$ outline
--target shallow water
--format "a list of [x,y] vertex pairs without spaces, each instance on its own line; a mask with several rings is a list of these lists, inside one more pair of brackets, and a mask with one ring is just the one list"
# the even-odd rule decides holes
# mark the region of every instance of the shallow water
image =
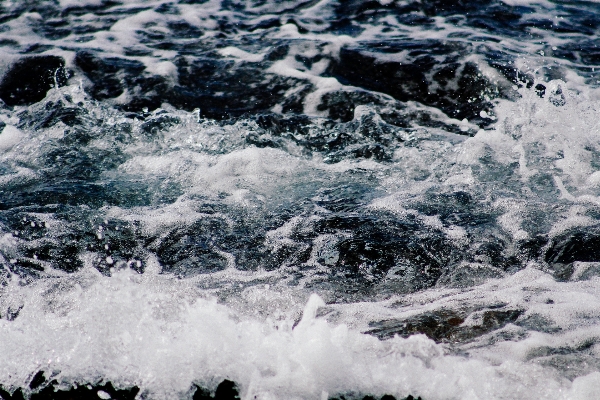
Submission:
[[242,399],[303,399],[420,396],[424,399],[594,398],[600,395],[600,295],[600,111],[598,34],[600,5],[583,1],[359,1],[153,1],[5,1],[0,3],[0,349],[0,384],[9,394],[20,388],[27,398],[51,384],[60,389],[111,382],[117,389],[139,388],[138,399],[192,398],[197,385],[213,392],[224,379],[236,382]]

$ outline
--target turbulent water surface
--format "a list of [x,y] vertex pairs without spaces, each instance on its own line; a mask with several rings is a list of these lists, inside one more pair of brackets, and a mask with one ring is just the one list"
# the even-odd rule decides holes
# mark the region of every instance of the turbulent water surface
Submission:
[[[101,398],[174,399],[233,398],[237,389],[242,399],[351,399],[420,396],[424,399],[600,399],[600,74],[600,3],[594,1],[456,0],[2,0],[0,12],[0,398],[27,398],[69,389]],[[238,386],[227,396],[222,382]]]

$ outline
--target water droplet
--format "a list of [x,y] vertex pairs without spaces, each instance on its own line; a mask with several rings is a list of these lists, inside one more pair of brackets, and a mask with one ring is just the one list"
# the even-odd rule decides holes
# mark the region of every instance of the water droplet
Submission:
[[111,399],[111,395],[108,393],[102,390],[98,390],[97,393],[98,397],[101,399],[106,400]]

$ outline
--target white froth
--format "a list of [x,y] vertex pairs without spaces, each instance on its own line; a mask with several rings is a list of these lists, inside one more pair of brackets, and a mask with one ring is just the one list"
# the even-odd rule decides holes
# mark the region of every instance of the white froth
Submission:
[[96,6],[101,5],[105,1],[103,0],[59,0],[59,3],[62,8],[77,7]]
[[339,90],[344,87],[336,78],[330,77],[322,77],[318,75],[326,65],[319,65],[318,63],[314,66],[317,70],[306,70],[302,64],[296,61],[295,54],[291,53],[284,59],[276,62],[266,71],[268,72],[283,76],[306,80],[313,84],[317,88],[313,92],[307,95],[304,100],[304,113],[311,116],[322,116],[327,117],[328,111],[320,111],[316,108],[321,104],[321,99],[323,95],[332,91]]
[[[224,377],[239,382],[243,399],[300,399],[317,398],[324,392],[332,395],[350,391],[380,395],[387,393],[401,398],[411,394],[434,400],[453,398],[489,399],[533,397],[541,399],[583,399],[596,392],[600,374],[596,373],[576,379],[573,383],[553,379],[544,368],[512,358],[496,364],[482,360],[446,355],[443,347],[420,335],[405,339],[395,338],[383,342],[343,324],[333,324],[317,317],[317,310],[325,304],[318,296],[312,295],[305,306],[301,321],[293,328],[293,313],[262,319],[250,318],[203,295],[194,285],[194,280],[178,280],[155,274],[139,275],[129,270],[115,271],[112,277],[104,277],[90,267],[76,274],[54,277],[26,286],[11,284],[2,289],[2,309],[21,307],[18,317],[14,321],[0,320],[0,350],[4,356],[0,368],[0,379],[7,384],[25,387],[31,378],[31,371],[53,371],[53,379],[84,381],[98,375],[120,387],[138,385],[147,396],[160,399],[179,397],[189,392],[192,382],[212,388]],[[516,276],[499,285],[498,299],[519,291],[526,284],[553,285],[534,275],[524,279]],[[591,305],[598,300],[593,296],[584,302]],[[574,298],[563,307],[574,307]],[[457,297],[469,301],[469,293]]]
[[479,164],[483,157],[492,157],[496,163],[507,166],[516,163],[519,167],[518,171],[523,183],[533,182],[543,174],[551,175],[555,187],[558,192],[557,199],[563,199],[571,202],[596,203],[598,194],[597,175],[592,159],[598,147],[596,138],[598,131],[597,117],[600,103],[576,94],[569,90],[569,84],[562,81],[546,82],[547,93],[545,98],[540,98],[531,90],[521,90],[522,99],[517,102],[501,102],[494,112],[498,115],[498,122],[492,130],[480,130],[474,137],[470,138],[457,148],[457,161],[461,164],[471,166]]
[[229,46],[218,50],[219,54],[228,57],[232,57],[239,61],[254,62],[259,62],[263,60],[265,54],[253,54],[232,46]]
[[170,78],[173,82],[177,82],[178,77],[178,73],[177,68],[172,62],[168,61],[157,61],[153,58],[145,57],[141,59],[144,63],[147,71],[153,74]]
[[17,144],[25,137],[24,133],[17,128],[11,125],[6,125],[0,134],[0,151],[4,151],[8,150]]

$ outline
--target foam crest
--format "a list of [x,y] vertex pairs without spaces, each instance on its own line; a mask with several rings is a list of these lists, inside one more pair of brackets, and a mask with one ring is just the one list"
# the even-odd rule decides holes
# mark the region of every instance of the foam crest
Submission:
[[0,151],[5,151],[10,149],[17,144],[23,139],[24,135],[19,129],[11,125],[6,125],[0,134]]
[[192,382],[213,388],[220,378],[232,379],[240,384],[243,398],[274,399],[303,399],[343,393],[391,394],[402,397],[410,393],[430,399],[466,398],[491,399],[522,397],[580,399],[595,393],[600,377],[598,373],[576,379],[573,384],[550,379],[543,368],[514,361],[492,364],[445,354],[444,348],[421,335],[380,341],[372,336],[362,334],[344,324],[332,324],[315,315],[324,302],[313,294],[305,305],[303,317],[295,327],[290,316],[250,318],[203,295],[192,280],[178,280],[148,273],[141,275],[126,269],[113,272],[112,277],[103,276],[91,268],[69,276],[56,276],[24,286],[12,282],[2,289],[2,310],[18,307],[13,320],[0,319],[0,347],[3,355],[0,377],[6,384],[25,387],[31,378],[31,371],[43,370],[62,383],[110,380],[117,386],[138,385],[149,398],[164,399],[189,395]]

